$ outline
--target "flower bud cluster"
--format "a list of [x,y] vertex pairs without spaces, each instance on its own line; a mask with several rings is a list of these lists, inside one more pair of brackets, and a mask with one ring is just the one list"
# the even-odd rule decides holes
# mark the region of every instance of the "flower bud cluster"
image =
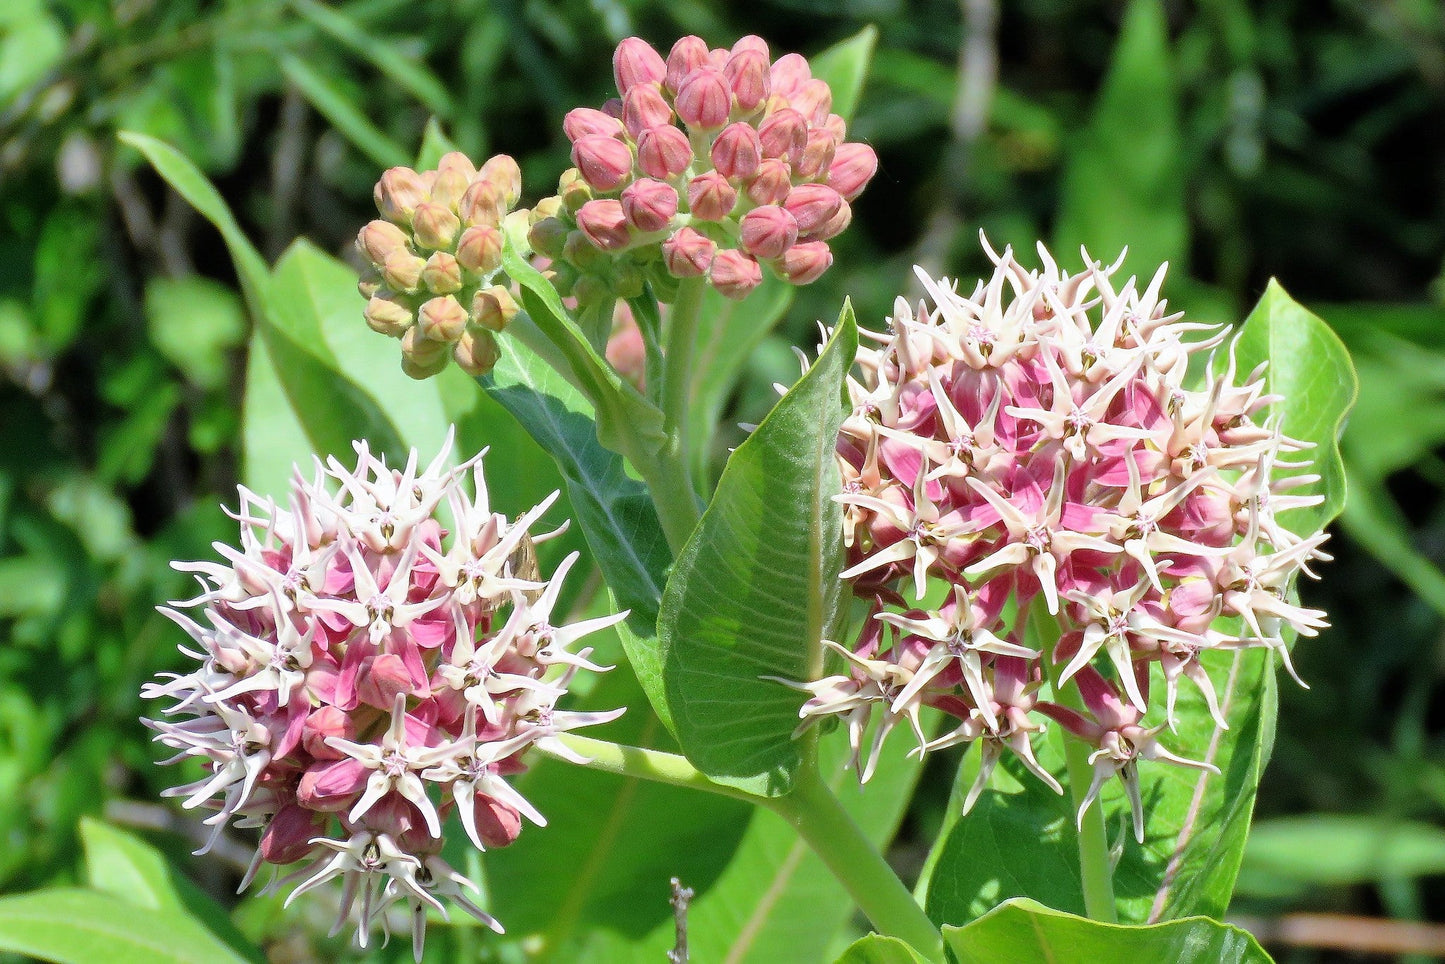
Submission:
[[417,172],[400,166],[386,171],[375,188],[375,201],[382,218],[369,222],[358,235],[357,244],[369,267],[360,284],[361,293],[369,299],[363,316],[373,330],[402,340],[403,370],[415,379],[436,375],[453,359],[467,374],[480,375],[490,371],[499,356],[494,334],[505,328],[519,308],[501,271],[505,222],[521,197],[520,169],[511,157],[497,154],[477,170],[465,155],[455,152],[443,156],[436,171]]
[[[519,835],[523,816],[540,825],[546,821],[504,778],[523,769],[521,753],[535,743],[567,756],[556,733],[612,719],[618,714],[572,712],[555,708],[578,669],[599,670],[573,642],[622,618],[617,616],[558,626],[553,613],[562,580],[577,556],[570,556],[549,581],[539,578],[530,530],[556,495],[514,521],[489,509],[479,456],[454,469],[447,465],[449,447],[422,472],[414,451],[403,471],[394,471],[359,442],[354,469],[332,459],[308,482],[297,470],[286,509],[241,488],[241,548],[216,544],[226,562],[175,564],[196,575],[205,591],[173,606],[201,608],[199,621],[174,609],[163,609],[196,643],[184,652],[201,665],[186,675],[169,674],[143,688],[143,697],[175,701],[151,726],[159,742],[180,752],[168,762],[198,759],[205,775],[167,792],[189,809],[211,810],[209,850],[229,822],[262,830],[245,886],[263,865],[304,864],[272,885],[298,882],[288,901],[337,877],[345,883],[339,928],[359,895],[358,938],[362,945],[393,904],[407,908],[419,961],[427,907],[446,915],[443,896],[498,932],[502,928],[466,894],[477,887],[442,860],[442,822],[453,809],[476,848],[507,845]],[[449,538],[435,514],[445,504],[454,527]],[[462,488],[468,474],[474,477],[475,499]]]
[[[1212,769],[1211,762],[1182,760],[1159,744],[1159,734],[1172,723],[1181,679],[1196,687],[1220,728],[1227,724],[1200,655],[1210,651],[1267,646],[1289,663],[1284,631],[1311,636],[1326,625],[1323,613],[1290,601],[1291,580],[1322,552],[1325,534],[1298,535],[1279,523],[1279,512],[1320,503],[1320,496],[1289,493],[1319,480],[1286,456],[1307,446],[1280,433],[1259,368],[1240,379],[1225,330],[1183,321],[1159,298],[1163,267],[1143,291],[1096,262],[1077,274],[1063,274],[1042,246],[1043,272],[1027,270],[1005,249],[991,278],[967,296],[918,272],[934,306],[897,301],[888,331],[858,353],[862,378],[849,383],[854,407],[838,438],[849,563],[842,575],[874,611],[854,647],[834,647],[847,659],[847,672],[808,684],[803,723],[838,715],[848,721],[861,778],[870,775],[883,735],[906,719],[919,739],[918,752],[980,740],[984,766],[966,804],[971,806],[1005,747],[1054,790],[1059,784],[1031,753],[1030,736],[1048,716],[1094,748],[1091,802],[1109,776],[1122,777],[1142,835],[1136,762],[1142,758]],[[1046,659],[1056,685],[1077,684],[1085,713],[1040,698]],[[934,706],[953,717],[949,731],[929,739],[918,722],[922,706]],[[1027,639],[1021,626],[1031,609],[1057,622],[1058,638]],[[1166,695],[1160,723],[1145,727],[1154,665]],[[951,588],[937,611],[919,606],[937,580]],[[865,763],[860,743],[874,709],[883,714]],[[1202,385],[1193,387],[1190,359],[1209,352]]]
[[850,204],[877,171],[877,157],[868,145],[846,142],[846,122],[831,110],[832,94],[826,82],[812,76],[805,58],[791,53],[771,62],[767,44],[757,36],[744,37],[729,49],[711,49],[697,36],[679,39],[666,59],[640,38],[624,39],[614,54],[614,74],[620,96],[597,109],[577,107],[564,120],[575,166],[563,175],[558,194],[535,208],[530,239],[535,250],[557,261],[558,281],[585,305],[609,297],[632,297],[647,279],[666,292],[678,278],[703,277],[724,295],[740,300],[761,283],[763,265],[790,284],[810,284],[832,265],[828,242],[851,222]]

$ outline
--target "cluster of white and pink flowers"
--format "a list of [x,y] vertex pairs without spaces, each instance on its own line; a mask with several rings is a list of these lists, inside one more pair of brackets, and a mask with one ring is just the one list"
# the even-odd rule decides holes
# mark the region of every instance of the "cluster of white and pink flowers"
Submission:
[[[1024,269],[1009,250],[989,253],[997,270],[969,294],[919,273],[933,306],[898,300],[887,331],[858,353],[862,379],[849,382],[854,408],[838,439],[849,563],[842,575],[874,611],[853,647],[830,644],[847,659],[847,672],[808,684],[803,725],[834,715],[847,721],[861,778],[870,776],[883,738],[898,722],[909,722],[923,751],[980,740],[983,765],[965,806],[972,805],[1005,747],[1056,791],[1059,784],[1034,758],[1029,739],[1046,715],[1094,748],[1089,804],[1112,775],[1122,776],[1143,839],[1136,760],[1155,759],[1210,769],[1211,763],[1181,759],[1159,742],[1173,721],[1180,680],[1197,686],[1219,726],[1227,725],[1199,654],[1213,650],[1268,646],[1289,663],[1283,628],[1312,636],[1325,625],[1324,614],[1289,601],[1291,579],[1321,553],[1324,534],[1297,535],[1279,523],[1279,512],[1319,503],[1321,497],[1288,493],[1318,480],[1290,455],[1306,447],[1278,431],[1259,368],[1239,378],[1233,345],[1221,327],[1186,323],[1160,299],[1163,267],[1141,292],[1132,278],[1116,285],[1117,263],[1065,275],[1041,246],[1042,271]],[[1056,669],[1056,684],[1076,683],[1087,713],[1039,698],[1045,659]],[[1060,634],[1033,647],[1022,625],[1042,605]],[[1165,692],[1163,722],[1146,727],[1151,667],[1157,663]],[[918,722],[924,705],[950,713],[953,727],[931,738]],[[918,607],[940,581],[952,588],[937,611]],[[875,710],[883,716],[866,753],[861,744]]]
[[[169,674],[144,688],[143,697],[173,700],[160,719],[147,721],[161,743],[180,751],[169,763],[195,758],[206,768],[202,778],[169,791],[187,808],[212,809],[210,846],[229,823],[263,830],[244,888],[263,864],[305,863],[273,885],[297,882],[289,900],[336,878],[345,884],[338,929],[354,911],[361,944],[396,904],[407,909],[419,961],[428,907],[445,915],[444,897],[496,930],[502,928],[467,895],[477,887],[441,859],[443,821],[453,809],[477,849],[507,845],[519,835],[523,816],[540,825],[546,821],[504,778],[523,769],[521,753],[534,743],[567,757],[557,733],[613,719],[619,712],[584,714],[555,708],[578,669],[598,670],[588,648],[570,649],[581,637],[618,622],[621,614],[560,626],[554,614],[561,583],[577,556],[569,556],[549,580],[538,574],[533,544],[553,534],[529,535],[555,495],[514,521],[490,509],[479,456],[452,467],[449,445],[423,470],[414,451],[404,468],[396,471],[358,442],[354,469],[331,459],[309,481],[296,471],[286,508],[241,488],[241,548],[216,544],[225,561],[175,565],[196,574],[205,591],[175,606],[201,609],[200,619],[163,608],[195,641],[195,650],[182,650],[200,665],[188,675]],[[438,519],[439,510],[449,515],[450,533]]]
[[585,303],[639,294],[646,279],[665,291],[669,279],[702,277],[729,298],[742,299],[762,282],[764,266],[791,284],[808,284],[833,263],[828,241],[851,223],[851,204],[876,172],[878,158],[868,145],[846,141],[846,121],[833,111],[830,85],[812,75],[805,57],[789,53],[772,62],[767,43],[757,36],[744,37],[728,49],[712,49],[699,37],[680,38],[665,58],[636,36],[622,41],[613,58],[618,97],[598,108],[575,108],[564,120],[575,167],[563,175],[558,195],[537,205],[530,235],[534,249],[554,260],[559,285]]

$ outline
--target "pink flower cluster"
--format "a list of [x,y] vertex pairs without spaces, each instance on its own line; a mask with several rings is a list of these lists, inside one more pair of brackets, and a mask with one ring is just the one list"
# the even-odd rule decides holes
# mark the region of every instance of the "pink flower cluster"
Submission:
[[[846,142],[846,122],[831,110],[832,96],[828,83],[813,77],[805,58],[790,53],[771,63],[767,44],[757,36],[744,37],[729,49],[711,49],[697,36],[677,41],[666,59],[640,38],[624,39],[614,54],[614,74],[620,96],[597,109],[576,108],[564,120],[575,168],[563,176],[558,195],[536,208],[531,236],[534,249],[559,262],[559,282],[573,285],[584,304],[606,297],[629,297],[649,269],[660,285],[670,278],[704,277],[728,298],[743,298],[762,282],[762,264],[791,284],[810,284],[832,264],[828,242],[851,222],[850,204],[877,171],[877,157],[868,145]],[[571,266],[577,278],[561,278],[563,266]],[[661,244],[661,265],[651,260]]]
[[[873,614],[853,648],[831,645],[847,659],[847,672],[808,684],[803,724],[838,715],[848,723],[861,778],[870,776],[884,735],[905,719],[919,738],[919,752],[981,740],[983,767],[966,803],[972,805],[1005,747],[1057,792],[1058,782],[1035,760],[1029,740],[1045,715],[1093,747],[1094,774],[1085,807],[1115,773],[1123,779],[1143,838],[1136,763],[1141,758],[1211,768],[1173,755],[1158,738],[1173,723],[1180,679],[1197,686],[1219,726],[1226,725],[1200,653],[1265,646],[1289,661],[1282,630],[1312,635],[1326,625],[1323,613],[1288,601],[1291,580],[1321,553],[1325,534],[1297,535],[1279,524],[1278,512],[1318,503],[1322,497],[1287,493],[1318,480],[1284,457],[1307,446],[1280,434],[1258,369],[1240,379],[1224,330],[1184,322],[1159,298],[1163,267],[1144,290],[1114,280],[1119,264],[1064,275],[1042,247],[1043,272],[1026,270],[1005,249],[991,278],[967,296],[918,272],[934,307],[897,301],[889,330],[859,352],[862,380],[849,382],[854,408],[838,439],[849,564],[842,574],[858,595],[873,601]],[[1039,698],[1047,659],[1056,685],[1077,684],[1086,713]],[[1145,727],[1154,664],[1165,687],[1164,722]],[[925,704],[952,715],[953,728],[931,739],[918,721]],[[1043,609],[1058,637],[1030,640],[1022,630],[1028,614]],[[920,604],[936,580],[952,587],[936,611],[910,606],[906,592]],[[865,762],[861,742],[873,711],[883,713]],[[1208,352],[1202,385],[1192,387],[1190,357]]]
[[[466,894],[477,887],[442,861],[442,823],[453,809],[475,847],[504,846],[518,837],[523,815],[540,826],[546,821],[504,778],[525,768],[519,757],[533,743],[567,757],[557,733],[611,719],[619,713],[582,713],[555,709],[578,669],[599,670],[573,642],[622,619],[622,615],[557,626],[552,615],[563,578],[577,556],[570,555],[549,581],[537,574],[530,530],[556,494],[514,522],[489,509],[479,456],[455,468],[448,466],[450,445],[422,472],[415,453],[399,472],[358,444],[355,469],[331,459],[309,482],[296,472],[286,509],[241,488],[241,548],[216,545],[226,562],[176,564],[197,576],[205,591],[176,607],[201,607],[203,623],[173,609],[161,610],[190,634],[197,648],[183,651],[201,665],[188,675],[170,674],[144,687],[144,698],[175,700],[159,720],[146,720],[161,743],[180,751],[169,763],[195,757],[206,767],[203,777],[167,792],[189,809],[214,809],[207,851],[229,822],[261,829],[260,843],[243,888],[263,864],[306,863],[272,885],[299,881],[287,901],[338,877],[345,883],[338,929],[357,905],[358,941],[365,946],[371,928],[396,904],[407,908],[419,961],[428,907],[446,915],[443,896],[498,932],[502,928]],[[451,538],[435,516],[443,505],[451,516]],[[475,499],[463,490],[467,475],[474,476]]]

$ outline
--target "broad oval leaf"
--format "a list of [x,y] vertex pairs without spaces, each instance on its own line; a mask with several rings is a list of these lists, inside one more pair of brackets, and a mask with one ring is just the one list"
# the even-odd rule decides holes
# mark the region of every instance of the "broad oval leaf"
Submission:
[[247,960],[176,908],[150,909],[109,895],[83,889],[55,888],[0,899],[0,949],[63,964],[93,964],[99,960],[111,964],[244,964]]
[[842,391],[844,375],[855,357],[857,333],[850,306],[845,305],[840,320],[819,358],[728,461],[712,501],[673,570],[666,589],[658,625],[667,700],[682,749],[698,768],[714,779],[767,795],[786,793],[802,756],[792,736],[801,699],[795,691],[763,677],[808,681],[821,669],[821,639],[836,616],[840,598],[841,510],[833,498],[842,488],[833,449],[844,414]]
[[900,939],[875,934],[870,934],[854,942],[834,964],[927,964],[926,959],[908,944]]
[[878,36],[878,28],[870,24],[856,34],[833,45],[810,59],[813,75],[827,82],[832,92],[832,110],[847,120],[851,118],[856,109],[859,97],[870,67]]
[[1095,964],[1102,961],[1127,961],[1131,964],[1269,964],[1270,959],[1250,934],[1240,929],[1208,918],[1196,917],[1149,926],[1106,924],[1051,909],[1028,899],[1012,900],[965,927],[944,927],[944,940],[958,964]]

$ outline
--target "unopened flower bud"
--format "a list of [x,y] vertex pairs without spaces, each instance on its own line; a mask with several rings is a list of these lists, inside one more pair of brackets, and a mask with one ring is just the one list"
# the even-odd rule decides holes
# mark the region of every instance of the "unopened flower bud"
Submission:
[[399,337],[410,328],[415,319],[411,308],[394,293],[381,289],[371,296],[363,313],[368,326],[374,331],[392,337]]
[[860,143],[843,143],[838,146],[828,170],[826,183],[836,191],[846,200],[850,202],[860,194],[877,171],[878,163],[877,155],[869,145]]
[[577,213],[578,227],[592,244],[602,250],[613,251],[625,249],[630,242],[630,231],[622,204],[618,200],[602,199],[586,202]]
[[[472,182],[472,178],[459,166],[453,166],[439,170],[429,193],[429,200],[433,203],[441,205],[453,210],[458,209],[462,198]],[[468,160],[467,167],[471,166]]]
[[458,212],[465,224],[469,226],[489,225],[494,226],[499,224],[505,211],[504,201],[499,193],[498,186],[491,181],[479,177],[473,180],[463,195],[458,205]]
[[455,342],[465,329],[468,319],[468,312],[451,294],[433,298],[423,303],[418,311],[417,326],[423,336],[433,341],[449,343]]
[[729,249],[717,252],[712,261],[709,272],[709,279],[713,287],[726,297],[733,300],[742,300],[762,282],[761,269],[757,261],[740,250]]
[[763,38],[757,35],[746,35],[736,40],[731,49],[731,54],[736,55],[743,52],[755,52],[761,54],[766,61],[770,55],[768,44]]
[[501,266],[504,238],[499,228],[483,225],[466,228],[459,239],[456,254],[456,259],[460,266],[470,272],[482,275],[490,275]]
[[569,229],[561,220],[555,217],[546,217],[536,221],[528,230],[528,240],[534,252],[555,260],[562,256],[564,243]]
[[614,77],[619,93],[625,96],[637,84],[661,83],[667,75],[667,66],[659,54],[645,41],[636,37],[630,37],[623,40],[615,50],[613,61]]
[[770,91],[768,55],[755,49],[748,49],[734,52],[723,69],[728,79],[738,108],[747,112],[754,111],[767,100]]
[[426,202],[418,205],[414,212],[412,225],[414,236],[418,245],[425,248],[435,250],[451,248],[461,227],[460,219],[448,207],[432,202]]
[[571,154],[573,162],[591,187],[599,192],[608,192],[618,189],[630,179],[633,159],[628,145],[614,138],[595,134],[579,138],[574,144]]
[[755,174],[747,184],[746,193],[749,199],[757,205],[780,204],[787,198],[792,189],[790,166],[785,161],[775,158],[766,158],[761,161]]
[[789,108],[785,108],[770,115],[759,125],[758,132],[764,157],[785,159],[791,165],[796,165],[801,159],[807,143],[808,128],[805,118],[798,112]]
[[657,86],[651,85],[638,85],[629,90],[623,101],[623,123],[627,131],[635,138],[640,136],[643,131],[651,127],[671,124],[673,113]]
[[578,301],[579,305],[585,307],[600,304],[606,300],[615,297],[615,293],[606,279],[596,275],[583,275],[577,279],[573,287],[572,295]]
[[846,120],[836,113],[830,113],[821,125],[812,125],[813,128],[824,130],[833,135],[837,144],[842,144],[846,141],[847,129]]
[[806,180],[819,180],[823,178],[834,158],[838,143],[832,134],[821,128],[813,128],[808,131],[806,143],[802,156],[794,168],[795,175]]
[[807,285],[818,279],[832,265],[833,257],[828,245],[822,241],[813,241],[792,245],[772,266],[790,283],[796,285]]
[[784,202],[784,206],[797,220],[800,235],[806,236],[822,226],[837,214],[844,202],[835,190],[822,184],[802,184],[793,188]]
[[478,291],[473,298],[470,320],[473,325],[487,330],[501,332],[517,314],[519,307],[510,291],[503,286],[494,285]]
[[575,214],[582,206],[593,198],[594,194],[591,187],[582,176],[580,171],[576,168],[570,168],[564,171],[559,181],[558,191],[563,205],[568,212]]
[[641,232],[654,232],[663,230],[670,224],[678,209],[678,195],[672,187],[664,182],[652,179],[639,179],[624,189],[621,198],[621,206],[629,224]]
[[521,195],[521,173],[519,165],[510,155],[498,154],[488,159],[482,166],[476,177],[492,185],[504,211],[509,210],[519,202]]
[[796,242],[798,234],[797,222],[793,215],[780,206],[766,205],[754,209],[742,218],[740,224],[742,244],[748,253],[761,260],[769,260],[779,257]]
[[624,126],[617,119],[597,109],[585,107],[577,107],[568,112],[563,121],[564,132],[570,141],[574,142],[582,137],[590,135],[601,135],[621,139],[625,134]]
[[458,258],[446,252],[439,251],[433,253],[427,261],[421,273],[422,282],[428,290],[435,294],[450,294],[459,290],[463,285],[462,268]]
[[716,246],[714,242],[690,227],[682,227],[662,244],[663,260],[670,275],[678,278],[699,277],[707,273],[716,252]]
[[374,266],[367,264],[360,273],[357,288],[362,297],[369,299],[382,287],[383,280],[378,269]]
[[666,61],[665,87],[674,95],[679,91],[683,81],[693,70],[707,63],[709,51],[706,42],[695,36],[684,36],[675,43]]
[[458,151],[446,152],[439,160],[437,167],[438,176],[450,173],[459,173],[468,183],[478,174],[477,169],[465,153]]
[[426,263],[424,259],[414,255],[403,248],[395,250],[388,255],[381,268],[381,274],[387,285],[397,291],[411,292],[416,290],[420,282],[421,275]]
[[379,267],[393,251],[406,248],[407,236],[401,229],[391,222],[377,219],[368,223],[358,235],[357,243],[359,249],[372,265]]
[[772,64],[770,71],[770,85],[773,95],[788,98],[805,82],[811,78],[811,71],[805,58],[796,53],[787,53]]
[[711,130],[719,128],[726,124],[732,107],[732,94],[731,87],[722,71],[709,66],[703,66],[695,69],[686,76],[676,97],[674,107],[679,118],[689,127],[696,130]]
[[470,376],[479,377],[488,373],[493,369],[500,357],[500,349],[493,334],[486,330],[468,330],[463,333],[453,349],[453,356],[460,368]]
[[580,230],[574,229],[569,231],[564,241],[562,259],[580,271],[585,272],[597,266],[608,257]]
[[799,234],[803,241],[825,241],[833,238],[842,233],[851,224],[852,210],[850,205],[845,201],[840,204],[837,212],[829,219],[809,232]]
[[687,185],[687,194],[690,213],[696,218],[707,221],[720,221],[730,214],[737,201],[737,192],[722,174],[716,171],[710,171],[693,178]]
[[756,173],[762,154],[761,144],[756,129],[749,124],[738,122],[724,128],[713,143],[710,154],[714,169],[731,180],[746,180]]
[[825,81],[815,78],[803,82],[789,98],[792,108],[800,113],[810,124],[823,125],[831,111],[832,101],[831,89]]
[[[444,369],[447,360],[449,346],[445,343],[426,338],[422,333],[419,324],[408,329],[402,338],[403,367],[412,378],[425,378]],[[412,369],[407,370],[409,361]]]
[[664,125],[643,130],[638,140],[638,165],[647,176],[659,179],[668,179],[682,174],[692,162],[693,155],[690,143],[685,133],[672,125]]
[[393,167],[383,173],[374,190],[374,200],[382,217],[397,224],[409,224],[416,206],[425,200],[428,192],[417,172],[407,167]]

